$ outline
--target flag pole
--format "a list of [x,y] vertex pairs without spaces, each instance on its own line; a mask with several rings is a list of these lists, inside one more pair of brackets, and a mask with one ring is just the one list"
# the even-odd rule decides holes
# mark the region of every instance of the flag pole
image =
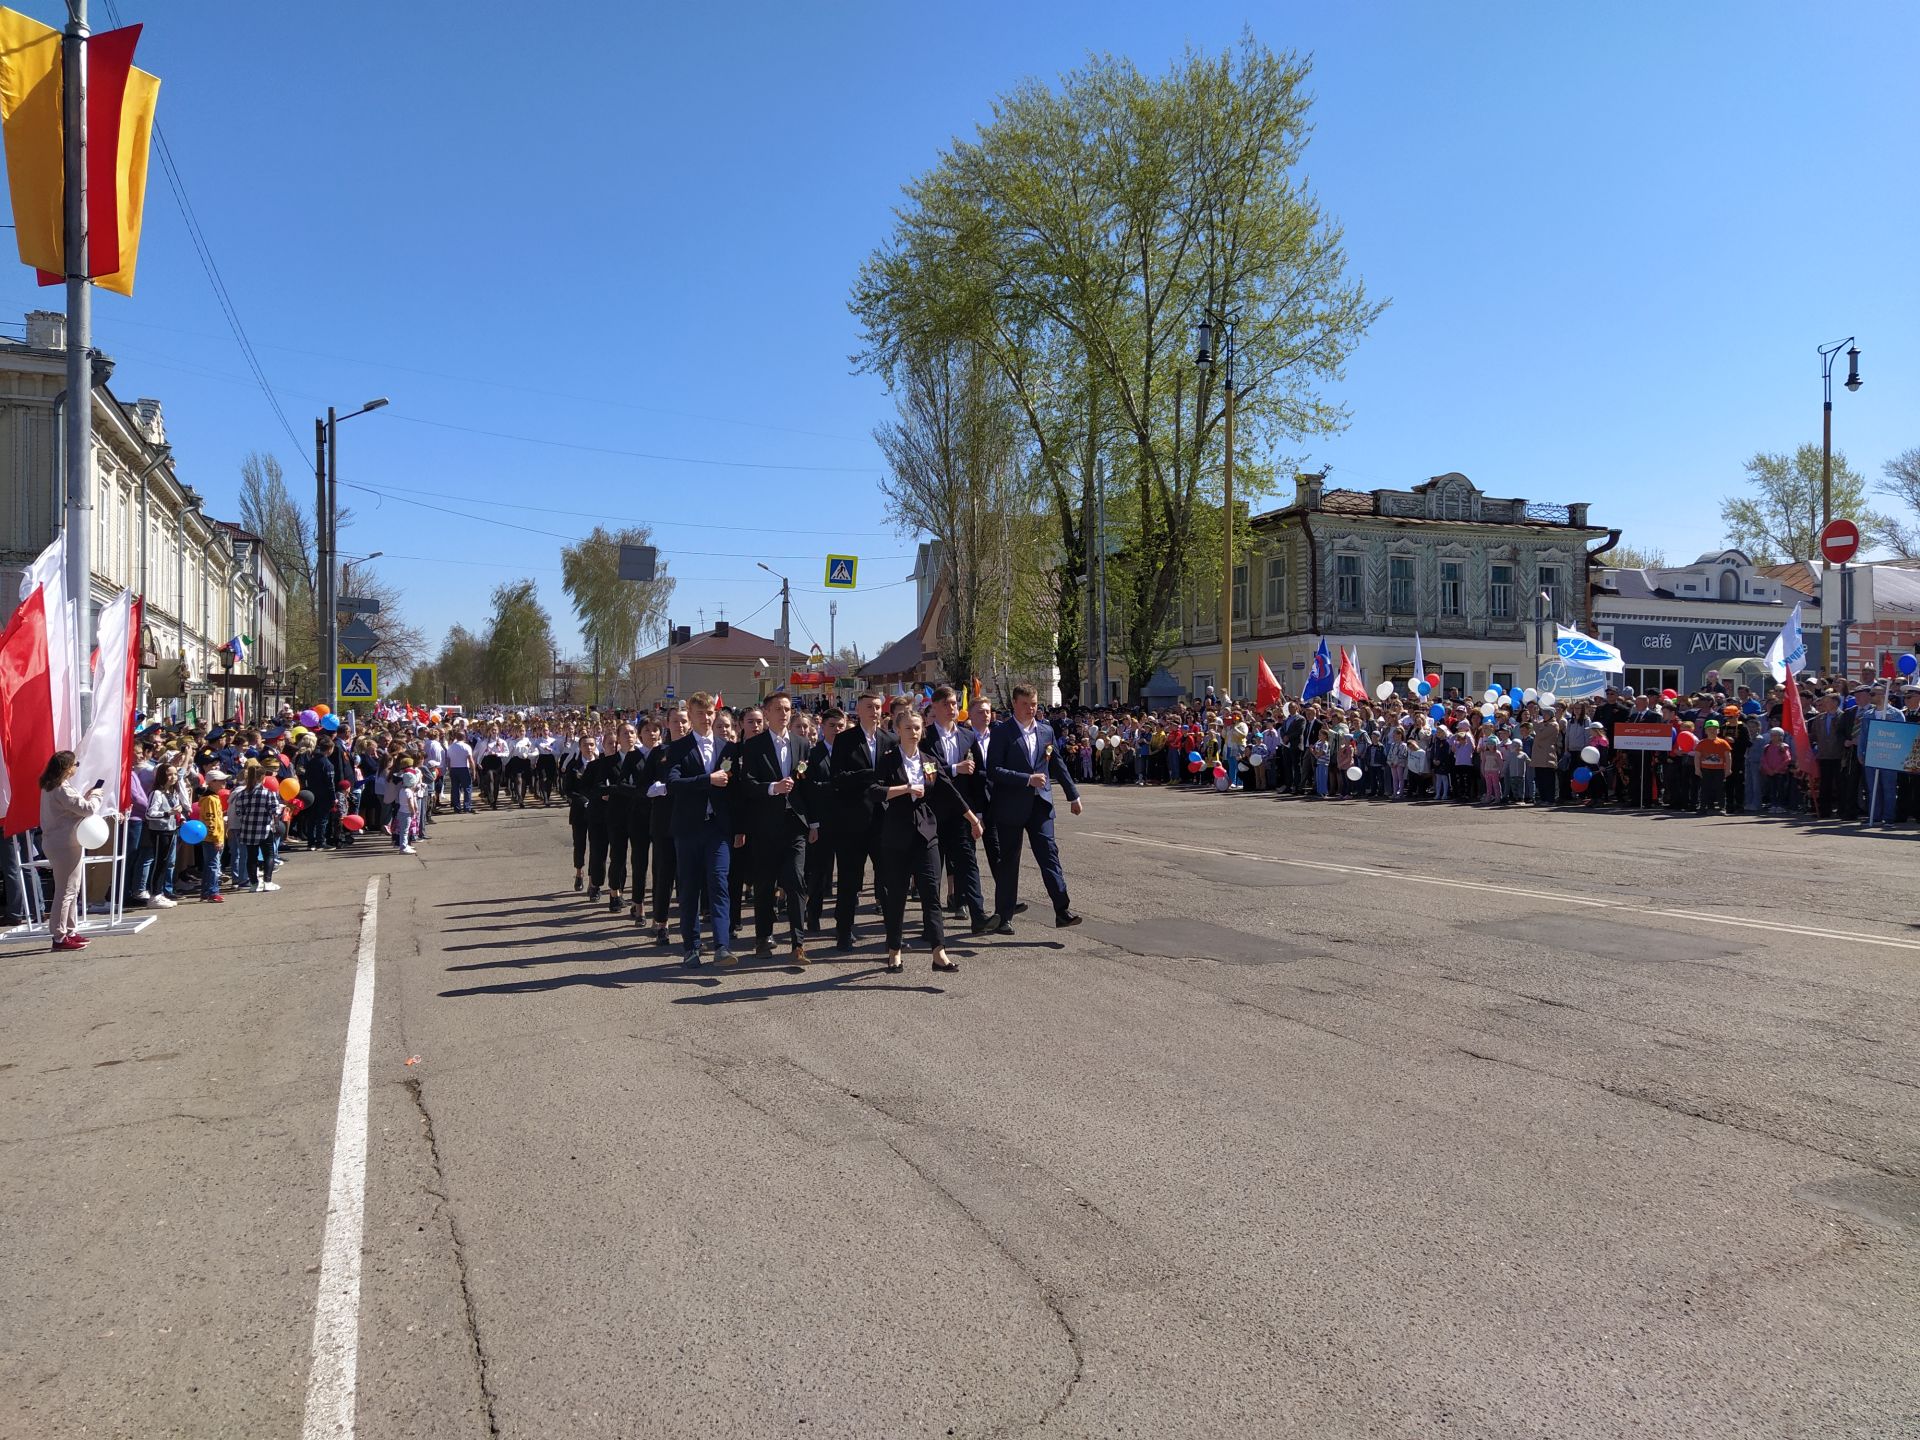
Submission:
[[67,594],[73,606],[72,663],[79,698],[75,715],[76,743],[91,723],[91,667],[93,623],[91,553],[93,524],[92,441],[91,291],[88,278],[86,89],[87,83],[87,0],[67,0],[69,20],[62,38],[64,150],[64,242],[67,299],[64,463]]

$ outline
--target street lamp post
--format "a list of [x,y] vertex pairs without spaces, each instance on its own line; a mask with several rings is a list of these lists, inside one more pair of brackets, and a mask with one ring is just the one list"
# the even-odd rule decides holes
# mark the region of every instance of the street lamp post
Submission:
[[775,689],[785,689],[791,670],[790,614],[790,582],[787,577],[774,571],[763,562],[756,562],[757,566],[781,581],[782,587],[781,593],[780,650],[780,668]]
[[1232,700],[1233,622],[1233,539],[1234,511],[1233,488],[1235,403],[1234,360],[1234,317],[1209,309],[1204,312],[1199,332],[1196,362],[1201,368],[1212,367],[1215,332],[1219,330],[1223,361],[1225,444],[1223,495],[1223,569],[1221,603],[1221,675],[1219,692],[1223,711]]
[[316,541],[319,614],[317,620],[321,643],[321,659],[326,673],[321,688],[332,708],[337,708],[338,632],[337,591],[334,584],[334,567],[337,557],[337,424],[388,405],[388,397],[377,397],[345,415],[336,415],[334,407],[329,407],[325,420],[316,419]]
[[[1832,374],[1834,360],[1844,346],[1849,363],[1845,386],[1850,392],[1857,392],[1862,383],[1859,373],[1859,352],[1854,337],[1817,348],[1822,360],[1823,390],[1822,530],[1832,522]],[[1831,629],[1822,626],[1822,669],[1831,677],[1834,657],[1834,643]],[[1830,569],[1822,553],[1822,594]]]

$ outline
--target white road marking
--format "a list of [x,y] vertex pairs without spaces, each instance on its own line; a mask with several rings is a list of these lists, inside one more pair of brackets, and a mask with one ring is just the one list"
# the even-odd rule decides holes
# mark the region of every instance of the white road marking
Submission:
[[1356,865],[1282,857],[1161,840],[1113,832],[1082,831],[1085,836],[1145,847],[1255,861],[1281,866],[1550,901],[1557,904],[1597,909],[1626,911],[1637,915],[1675,919],[1920,952],[1920,940],[1844,931],[1718,913],[1656,908],[1632,901],[1548,891]]
[[367,1146],[370,1038],[375,981],[377,902],[380,877],[367,880],[337,1112],[327,1217],[324,1234],[302,1440],[350,1440],[354,1433],[359,1303]]

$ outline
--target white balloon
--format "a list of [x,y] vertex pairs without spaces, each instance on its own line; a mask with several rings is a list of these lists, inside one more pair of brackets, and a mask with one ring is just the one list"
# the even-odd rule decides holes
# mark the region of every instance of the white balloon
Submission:
[[1104,750],[1107,746],[1107,741],[1103,738],[1096,738],[1094,741],[1094,748],[1097,750]]
[[1505,693],[1497,687],[1490,687],[1485,693],[1483,699],[1490,704],[1496,704]]
[[111,832],[107,820],[97,815],[84,818],[76,828],[75,835],[84,850],[93,850],[105,844],[109,838]]
[[1376,698],[1384,702],[1392,697],[1394,690],[1394,683],[1389,680],[1383,680],[1375,687]]
[[1541,691],[1538,696],[1538,703],[1543,707],[1549,708],[1557,704],[1557,696],[1551,691]]
[[1589,745],[1583,748],[1580,753],[1581,760],[1589,766],[1599,764],[1601,757],[1601,752],[1597,747]]
[[1360,766],[1350,766],[1346,773],[1347,779],[1351,782],[1359,782],[1363,777],[1363,772]]
[[1483,719],[1490,720],[1494,719],[1497,713],[1496,708],[1490,704],[1482,706],[1481,714]]
[[1541,697],[1540,692],[1534,688],[1528,687],[1523,692],[1523,701],[1529,703],[1538,701]]

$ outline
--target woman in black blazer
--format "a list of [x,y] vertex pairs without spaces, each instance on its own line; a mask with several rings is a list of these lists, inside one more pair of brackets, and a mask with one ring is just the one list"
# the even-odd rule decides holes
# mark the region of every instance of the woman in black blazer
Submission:
[[947,955],[941,904],[941,856],[937,841],[941,816],[963,815],[976,840],[983,833],[981,822],[962,797],[941,757],[919,750],[925,720],[910,701],[902,700],[894,708],[893,727],[900,746],[884,752],[872,793],[883,805],[879,856],[888,876],[882,891],[889,973],[901,972],[904,920],[909,876],[917,885],[923,913],[923,925],[933,944],[933,970],[955,972],[959,964]]

